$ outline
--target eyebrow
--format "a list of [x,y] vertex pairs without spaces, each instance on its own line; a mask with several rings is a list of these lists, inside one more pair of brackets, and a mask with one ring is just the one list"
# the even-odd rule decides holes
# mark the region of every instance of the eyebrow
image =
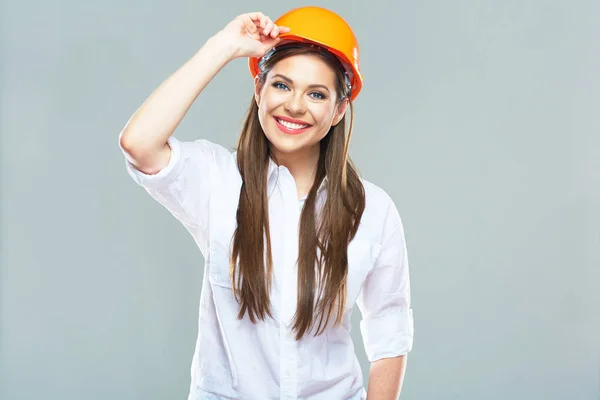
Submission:
[[[275,78],[277,77],[282,79],[292,85],[294,84],[293,80],[286,76],[281,74],[276,74],[271,78]],[[307,87],[312,88],[321,88],[328,92],[330,92],[329,88],[327,86],[320,84],[312,84]]]

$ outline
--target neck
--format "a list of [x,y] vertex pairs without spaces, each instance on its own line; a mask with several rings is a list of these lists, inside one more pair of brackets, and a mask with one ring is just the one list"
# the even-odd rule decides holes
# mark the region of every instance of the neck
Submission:
[[272,151],[276,163],[281,166],[285,166],[289,170],[295,181],[297,190],[298,198],[300,199],[309,193],[315,179],[320,153],[320,144],[318,144],[313,147],[292,153],[282,153],[273,148]]

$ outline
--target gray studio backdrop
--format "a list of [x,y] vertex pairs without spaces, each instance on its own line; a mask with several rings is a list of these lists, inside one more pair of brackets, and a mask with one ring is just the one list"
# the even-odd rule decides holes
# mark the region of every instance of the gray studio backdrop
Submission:
[[[416,335],[401,399],[523,400],[600,400],[600,253],[599,246],[600,198],[600,3],[596,1],[371,1],[352,4],[340,0],[319,3],[338,11],[351,23],[360,39],[365,88],[358,100],[352,154],[364,177],[384,188],[394,199],[404,220],[409,250]],[[183,399],[187,396],[191,358],[197,330],[197,311],[204,261],[186,230],[128,177],[118,145],[118,132],[149,93],[193,54],[206,39],[239,13],[259,10],[274,18],[301,1],[258,1],[30,1],[4,0],[2,12],[2,135],[1,331],[0,399],[5,400]],[[253,90],[245,61],[239,60],[226,67],[196,103],[176,133],[183,140],[206,138],[232,148]],[[352,333],[367,379],[368,369],[357,324]]]

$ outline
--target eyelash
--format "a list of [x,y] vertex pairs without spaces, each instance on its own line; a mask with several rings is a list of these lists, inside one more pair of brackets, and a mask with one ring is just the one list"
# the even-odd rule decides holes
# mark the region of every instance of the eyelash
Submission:
[[[285,83],[281,82],[276,82],[272,84],[273,87],[280,90],[287,90],[289,89],[287,85]],[[309,94],[315,94],[319,96],[321,96],[316,98],[312,97],[316,100],[322,100],[326,99],[326,97],[323,93],[317,92],[312,92]],[[283,86],[284,88],[281,87]]]

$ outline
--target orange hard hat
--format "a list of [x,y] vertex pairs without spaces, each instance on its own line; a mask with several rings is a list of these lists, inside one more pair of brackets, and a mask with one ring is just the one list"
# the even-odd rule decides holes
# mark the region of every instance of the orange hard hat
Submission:
[[[320,46],[334,55],[339,59],[346,70],[351,87],[350,99],[354,100],[362,89],[363,81],[359,66],[359,48],[357,39],[348,23],[339,15],[327,9],[313,6],[297,8],[287,12],[275,21],[275,25],[288,27],[291,31],[279,35],[283,42],[303,42]],[[250,57],[249,62],[249,69],[254,78],[259,72],[259,58]]]

